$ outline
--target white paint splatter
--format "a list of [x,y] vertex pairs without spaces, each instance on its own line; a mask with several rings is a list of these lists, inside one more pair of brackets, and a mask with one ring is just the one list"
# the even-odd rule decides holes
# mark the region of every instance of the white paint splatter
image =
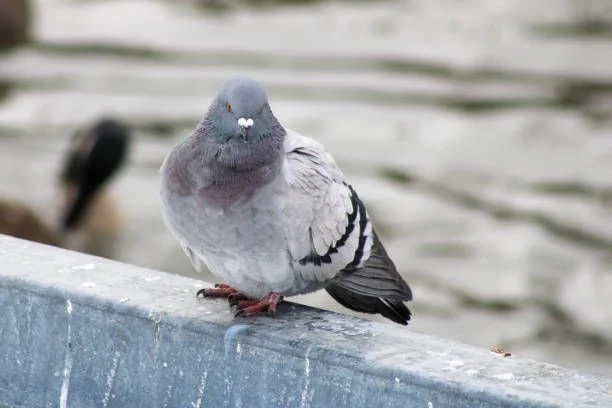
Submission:
[[305,382],[304,387],[301,394],[301,400],[300,407],[305,408],[309,406],[308,397],[310,385],[310,359],[309,357],[312,349],[312,345],[309,345],[306,351],[305,356],[305,363],[304,374]]
[[156,319],[154,321],[154,335],[153,342],[156,347],[155,349],[157,350],[157,348],[160,336],[160,327],[161,319],[162,319],[161,315],[158,315]]
[[200,408],[203,396],[207,378],[208,372],[209,371],[204,371],[201,377],[200,378],[200,382],[198,386],[197,393],[197,399],[191,404],[193,408]]
[[232,349],[238,353],[242,352],[241,351],[241,346],[238,337],[240,333],[248,329],[249,325],[241,324],[234,324],[227,329],[224,335],[224,346],[225,356],[228,357]]
[[449,364],[448,366],[443,368],[444,371],[453,371],[462,366],[465,364],[463,361],[459,360],[450,360],[446,362]]
[[394,378],[396,384],[400,384],[400,379],[397,377]]
[[450,354],[450,350],[449,350],[442,352],[435,352],[427,350],[427,354],[439,356],[441,357],[445,357],[449,355]]
[[95,264],[91,264],[77,265],[73,266],[72,269],[79,270],[95,270],[96,267]]
[[428,408],[434,408],[434,406],[432,402],[430,401],[429,400],[427,404]]
[[116,351],[113,359],[111,368],[107,376],[106,387],[102,403],[104,408],[107,408],[108,404],[110,400],[112,388],[113,386],[120,357],[120,352]]
[[65,363],[63,373],[63,378],[60,393],[59,408],[67,408],[68,393],[69,389],[70,379],[73,361],[72,356],[71,322],[71,318],[73,309],[71,301],[67,299],[66,304],[66,309],[68,314],[67,337],[66,343],[67,347],[65,358]]
[[[230,360],[233,354],[234,358],[238,358],[241,348],[239,337],[241,333],[246,331],[251,326],[244,324],[234,324],[225,331],[224,338],[224,354],[226,361],[223,370],[223,377],[225,386],[223,392],[223,397],[226,403],[224,406],[228,406],[230,400],[236,373],[232,369],[233,365]],[[240,400],[235,401],[233,406],[237,407],[241,404]]]
[[82,283],[83,288],[84,287],[91,288],[96,287],[96,283],[92,282],[86,282]]
[[[166,401],[172,399],[171,398],[172,390],[172,384],[168,384],[168,385],[166,389]],[[168,403],[166,402],[164,404],[164,408],[168,407]]]
[[459,360],[450,360],[449,363],[451,366],[456,367],[460,367],[466,364],[463,361]]
[[125,303],[129,301],[130,299],[127,297],[126,297],[119,299],[119,301],[117,302],[121,303]]
[[501,374],[493,375],[493,379],[494,378],[502,380],[511,380],[515,379],[515,377],[513,373],[505,373]]

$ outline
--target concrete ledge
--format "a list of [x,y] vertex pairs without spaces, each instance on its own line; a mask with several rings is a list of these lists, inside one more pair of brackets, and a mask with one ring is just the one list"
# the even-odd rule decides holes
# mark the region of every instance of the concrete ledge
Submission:
[[533,407],[568,406],[612,407],[612,381],[535,361],[497,356],[486,350],[412,332],[410,328],[372,322],[287,303],[280,309],[278,318],[233,319],[225,300],[196,301],[194,294],[202,282],[6,237],[0,235],[0,301],[3,318],[0,322],[0,406],[17,407],[424,407]]

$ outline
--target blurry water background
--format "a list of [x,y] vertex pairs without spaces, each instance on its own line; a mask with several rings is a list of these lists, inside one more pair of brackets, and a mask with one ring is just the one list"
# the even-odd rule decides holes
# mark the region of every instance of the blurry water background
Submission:
[[[57,178],[61,159],[74,129],[104,114],[114,114],[134,126],[136,141],[130,163],[112,187],[125,212],[127,223],[114,258],[138,265],[199,278],[161,221],[158,198],[158,167],[175,140],[191,132],[223,80],[235,75],[252,75],[267,86],[273,109],[285,125],[319,140],[329,148],[366,203],[385,245],[415,292],[411,330],[445,336],[485,347],[502,346],[515,353],[612,377],[612,4],[607,0],[440,0],[303,2],[231,2],[229,8],[211,9],[189,1],[121,0],[39,0],[34,3],[33,43],[0,56],[0,195],[24,201],[51,220],[55,218]],[[299,299],[307,303],[347,313],[323,293]]]

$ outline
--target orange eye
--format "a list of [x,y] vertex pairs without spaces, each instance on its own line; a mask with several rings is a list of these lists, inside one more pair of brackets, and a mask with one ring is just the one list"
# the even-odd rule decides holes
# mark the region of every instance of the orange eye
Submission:
[[231,113],[232,112],[232,108],[231,104],[227,103],[226,106],[227,111]]

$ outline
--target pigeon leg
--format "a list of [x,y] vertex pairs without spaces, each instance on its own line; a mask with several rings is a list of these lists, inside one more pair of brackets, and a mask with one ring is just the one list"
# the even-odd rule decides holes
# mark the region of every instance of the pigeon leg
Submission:
[[226,298],[232,297],[235,295],[239,295],[241,296],[237,290],[226,284],[219,283],[213,288],[206,288],[202,289],[197,292],[196,297],[228,297]]
[[277,305],[284,298],[278,293],[273,292],[262,298],[254,300],[252,299],[239,300],[236,305],[237,311],[235,312],[235,316],[253,316],[265,311],[267,311],[270,316],[275,316]]

